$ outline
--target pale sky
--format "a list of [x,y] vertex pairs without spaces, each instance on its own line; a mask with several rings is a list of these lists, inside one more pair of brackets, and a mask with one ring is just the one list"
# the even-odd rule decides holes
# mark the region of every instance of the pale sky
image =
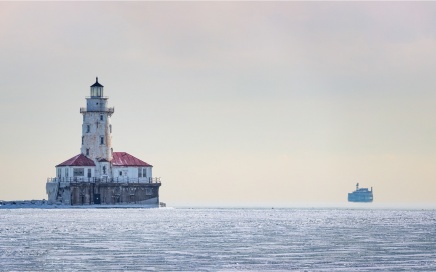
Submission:
[[358,181],[364,187],[373,187],[375,203],[436,203],[436,2],[101,2],[0,2],[0,161],[3,174],[0,183],[0,200],[47,198],[45,191],[46,178],[55,176],[55,166],[80,152],[82,117],[79,112],[89,94],[89,88],[98,76],[115,111],[112,117],[114,151],[125,151],[153,165],[153,175],[162,178],[161,200],[170,204],[247,204],[259,205],[305,203],[343,203]]

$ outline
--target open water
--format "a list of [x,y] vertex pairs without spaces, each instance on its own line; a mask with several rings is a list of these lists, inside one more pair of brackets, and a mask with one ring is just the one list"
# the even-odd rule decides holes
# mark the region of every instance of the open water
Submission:
[[0,271],[436,271],[436,210],[346,209],[296,209],[197,209],[24,209],[0,210]]

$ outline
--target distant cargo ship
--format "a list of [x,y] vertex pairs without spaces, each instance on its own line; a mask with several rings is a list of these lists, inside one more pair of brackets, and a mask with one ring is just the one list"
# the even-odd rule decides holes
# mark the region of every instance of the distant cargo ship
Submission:
[[368,190],[368,188],[359,188],[359,183],[357,183],[356,186],[356,190],[353,192],[352,193],[348,193],[348,202],[373,202],[373,191],[371,186],[371,190]]

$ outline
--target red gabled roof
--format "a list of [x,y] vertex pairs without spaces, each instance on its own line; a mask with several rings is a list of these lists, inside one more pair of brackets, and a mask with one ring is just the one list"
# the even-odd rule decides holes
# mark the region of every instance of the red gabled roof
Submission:
[[88,158],[84,155],[83,154],[79,154],[75,156],[60,164],[56,165],[56,167],[63,166],[95,166],[95,165],[94,161]]
[[112,166],[136,166],[151,167],[153,166],[149,164],[125,152],[113,152],[113,158],[111,162]]

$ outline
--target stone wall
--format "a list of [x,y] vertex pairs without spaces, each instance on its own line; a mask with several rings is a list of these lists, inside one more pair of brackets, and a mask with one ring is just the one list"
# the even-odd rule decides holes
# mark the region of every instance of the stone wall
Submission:
[[159,191],[160,183],[84,183],[70,183],[71,199],[71,205],[89,205],[100,204],[104,205],[107,204],[111,205],[122,204],[141,204],[143,203],[159,205]]

